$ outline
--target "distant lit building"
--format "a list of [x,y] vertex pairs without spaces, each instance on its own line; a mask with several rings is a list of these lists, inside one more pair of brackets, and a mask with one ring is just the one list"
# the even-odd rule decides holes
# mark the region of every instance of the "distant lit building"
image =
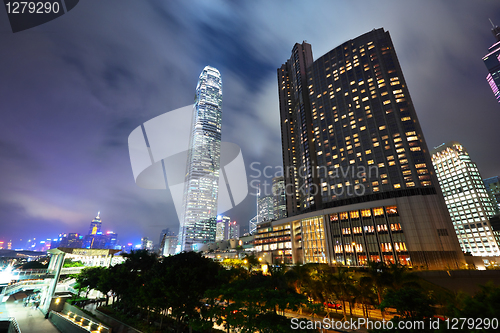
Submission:
[[94,220],[91,222],[89,231],[88,235],[95,235],[100,233],[101,231],[102,222],[100,216],[100,212],[98,212],[98,213]]
[[178,241],[177,242],[177,237],[175,234],[171,233],[165,233],[163,236],[162,240],[160,242],[160,248],[159,246],[160,251],[160,255],[165,256],[174,255]]
[[165,234],[167,236],[175,236],[175,233],[168,228],[166,228],[161,231],[159,239],[159,243],[157,244],[161,244],[163,239],[164,239]]
[[494,215],[494,206],[489,196],[476,164],[472,160],[464,147],[459,142],[450,142],[436,148],[431,152],[432,160],[446,203],[449,212],[462,250],[475,256],[500,256],[499,246],[493,235],[493,231],[489,218]]
[[218,217],[217,215],[216,233],[216,237],[215,241],[223,241],[228,239],[229,226],[230,222],[230,217],[226,216],[219,215]]
[[273,205],[273,210],[274,220],[277,220],[286,217],[286,195],[284,177],[282,176],[273,178],[272,183]]
[[177,235],[168,228],[161,230],[159,242],[159,246],[158,250],[160,255],[165,256],[171,255],[175,254],[175,251],[178,241]]
[[240,228],[236,221],[232,221],[234,222],[229,222],[228,235],[228,239],[238,239],[240,236]]
[[486,187],[493,199],[494,199],[497,206],[497,214],[500,207],[500,177],[496,176],[495,177],[491,177],[483,180]]
[[270,221],[274,219],[274,199],[272,195],[268,196],[266,196],[258,198],[258,223],[260,223],[266,221]]
[[254,238],[253,244],[258,256],[263,258],[263,262],[267,262],[271,264],[291,264],[299,262],[303,262],[301,252],[300,254],[300,258],[296,255],[295,262],[292,255],[291,228],[291,223],[279,224],[279,220],[275,222],[265,222],[258,225]]
[[111,231],[104,233],[102,231],[102,221],[100,217],[100,211],[97,215],[90,223],[89,233],[83,237],[83,247],[90,249],[115,249],[118,244],[118,235]]
[[500,27],[496,26],[492,23],[493,28],[491,30],[497,41],[497,42],[490,47],[487,55],[482,58],[487,68],[489,73],[486,78],[488,83],[492,90],[496,99],[500,104]]
[[104,249],[115,249],[118,245],[118,235],[115,233],[111,231],[109,231],[102,235],[105,241]]
[[250,219],[248,225],[249,234],[254,234],[256,230],[258,223],[259,219],[259,215],[257,213],[257,215]]
[[83,246],[84,241],[83,236],[77,233],[70,233],[66,234],[60,234],[59,237],[58,247],[75,248],[82,248]]
[[141,242],[140,249],[151,251],[153,250],[153,241],[148,239],[147,237],[143,237],[142,239],[141,237]]

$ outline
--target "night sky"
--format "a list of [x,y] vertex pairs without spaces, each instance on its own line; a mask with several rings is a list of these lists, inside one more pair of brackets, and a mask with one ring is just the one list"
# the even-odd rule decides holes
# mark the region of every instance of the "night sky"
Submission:
[[[481,58],[495,41],[488,18],[500,26],[500,2],[494,1],[192,1],[83,0],[72,10],[58,19],[25,31],[12,34],[5,9],[0,9],[0,241],[12,240],[15,248],[24,247],[28,238],[44,239],[71,232],[86,233],[91,221],[100,210],[104,230],[118,232],[120,243],[137,242],[144,236],[158,242],[160,229],[168,227],[177,232],[178,222],[170,193],[164,190],[146,190],[136,186],[131,170],[127,141],[130,132],[145,121],[171,110],[193,103],[198,75],[207,64],[220,69],[223,82],[223,140],[238,144],[242,150],[250,180],[257,173],[248,167],[254,161],[278,169],[282,163],[276,71],[290,56],[294,43],[306,41],[312,45],[315,59],[344,42],[376,28],[384,28],[390,32],[429,148],[451,140],[462,142],[485,178],[500,175],[500,109],[485,79],[487,72]],[[255,214],[255,196],[248,196],[245,201],[227,213],[244,228]]]

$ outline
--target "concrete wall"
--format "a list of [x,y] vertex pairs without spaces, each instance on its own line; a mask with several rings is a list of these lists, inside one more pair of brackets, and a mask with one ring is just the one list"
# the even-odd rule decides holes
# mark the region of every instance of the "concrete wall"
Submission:
[[61,332],[68,333],[88,333],[88,331],[76,324],[70,321],[65,318],[61,317],[58,313],[54,312],[50,312],[49,315],[49,319],[54,326]]
[[492,281],[495,285],[500,286],[500,270],[488,270],[484,271],[472,270],[458,270],[454,271],[422,271],[416,272],[417,275],[430,282],[454,292],[462,291],[472,295],[481,290],[480,285],[484,285],[490,281]]
[[143,332],[136,329],[123,323],[122,322],[103,313],[95,309],[94,316],[97,318],[108,326],[112,328],[112,332],[115,333],[143,333]]

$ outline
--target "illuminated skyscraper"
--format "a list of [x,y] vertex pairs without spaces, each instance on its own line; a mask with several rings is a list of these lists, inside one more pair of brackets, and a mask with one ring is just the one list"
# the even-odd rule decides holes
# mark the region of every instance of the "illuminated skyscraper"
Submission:
[[239,226],[236,221],[232,221],[234,222],[229,222],[228,235],[228,239],[238,239],[240,236],[240,230]]
[[492,90],[496,99],[500,104],[500,27],[494,25],[490,20],[493,27],[491,30],[497,41],[497,42],[490,47],[487,55],[482,58],[487,68],[489,73],[486,78],[488,83]]
[[259,223],[266,221],[270,221],[274,219],[274,205],[273,200],[274,200],[273,196],[269,195],[269,196],[260,197],[258,200],[258,209]]
[[456,233],[463,251],[476,256],[496,256],[500,255],[499,247],[494,237],[492,227],[488,219],[495,214],[495,207],[489,195],[476,165],[471,159],[465,148],[459,142],[450,142],[435,148],[432,152],[432,160]]
[[431,267],[458,266],[463,262],[463,256],[434,173],[430,157],[390,35],[383,28],[374,30],[343,43],[314,61],[311,45],[304,42],[293,47],[290,59],[277,70],[278,77],[284,174],[288,218],[283,220],[291,223],[293,249],[303,249],[303,262],[341,263],[347,265],[362,265],[371,260]]
[[286,196],[284,178],[282,176],[273,178],[272,183],[273,202],[274,220],[277,220],[286,217]]
[[496,204],[496,208],[497,214],[500,210],[500,177],[496,176],[495,177],[491,177],[486,179],[484,179],[484,183],[492,198]]
[[222,84],[220,72],[212,67],[206,66],[200,75],[196,90],[196,94],[188,159],[185,181],[183,207],[184,212],[181,219],[179,234],[180,251],[196,250],[195,244],[215,242],[220,156],[221,140],[222,102]]
[[101,233],[101,229],[102,223],[100,216],[100,212],[98,212],[98,213],[94,220],[91,222],[89,231],[88,235],[95,235],[99,233]]
[[219,215],[218,217],[217,215],[216,234],[216,241],[223,241],[228,239],[228,234],[230,221],[230,217],[226,216]]

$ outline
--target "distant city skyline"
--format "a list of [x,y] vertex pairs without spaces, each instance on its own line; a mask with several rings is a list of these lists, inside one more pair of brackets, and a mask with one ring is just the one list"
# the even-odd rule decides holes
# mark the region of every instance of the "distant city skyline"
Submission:
[[[290,54],[290,47],[297,42],[308,41],[318,57],[340,44],[377,27],[390,31],[429,149],[454,139],[463,144],[485,178],[500,176],[500,155],[491,153],[498,144],[497,125],[500,121],[499,106],[486,79],[488,72],[482,59],[494,42],[488,17],[497,25],[500,20],[500,3],[491,1],[417,2],[384,1],[359,4],[324,1],[290,3],[286,1],[221,1],[215,3],[197,0],[185,2],[110,0],[82,2],[66,15],[35,28],[13,34],[6,15],[0,15],[0,40],[5,47],[0,50],[0,59],[4,68],[0,82],[0,104],[3,116],[0,125],[0,173],[3,177],[0,192],[1,241],[12,241],[12,248],[24,247],[28,239],[46,240],[62,233],[87,233],[91,216],[101,209],[106,226],[102,229],[115,231],[123,242],[138,244],[142,236],[157,241],[162,229],[178,230],[179,222],[170,192],[137,188],[130,167],[127,139],[132,130],[158,115],[193,103],[193,88],[201,70],[208,64],[218,69],[224,80],[224,115],[222,140],[237,144],[241,149],[247,170],[252,176],[251,163],[258,162],[260,171],[282,168],[282,159],[276,70]],[[244,227],[256,213],[256,197],[250,194],[243,202],[225,213]],[[272,182],[272,178],[256,177],[257,182]]]

